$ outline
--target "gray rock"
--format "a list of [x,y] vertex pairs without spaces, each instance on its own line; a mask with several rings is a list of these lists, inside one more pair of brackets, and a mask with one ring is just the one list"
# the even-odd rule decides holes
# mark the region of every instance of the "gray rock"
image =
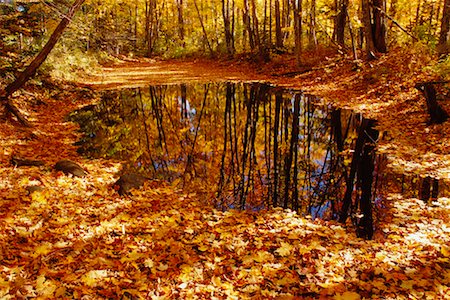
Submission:
[[16,167],[29,166],[42,166],[46,164],[43,161],[39,160],[35,160],[31,159],[21,158],[14,156],[13,156],[10,161],[12,165]]
[[79,177],[83,177],[87,175],[87,173],[80,165],[70,160],[64,159],[57,162],[54,167],[55,170],[64,172],[65,175],[71,174],[74,176]]
[[35,192],[41,192],[45,190],[46,189],[42,186],[30,185],[31,186],[26,186],[25,189],[27,190],[28,194],[29,195],[30,195]]
[[136,189],[140,188],[148,178],[142,175],[134,173],[125,173],[127,174],[123,174],[115,183],[114,186],[117,190],[120,195],[130,194],[131,189],[135,188]]

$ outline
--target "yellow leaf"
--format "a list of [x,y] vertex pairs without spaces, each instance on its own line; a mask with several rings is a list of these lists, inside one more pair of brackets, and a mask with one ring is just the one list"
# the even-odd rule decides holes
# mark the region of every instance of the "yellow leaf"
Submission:
[[291,254],[291,252],[294,248],[294,246],[293,246],[288,243],[282,242],[280,247],[276,250],[274,251],[276,252],[281,256],[287,256]]
[[273,257],[274,256],[266,251],[263,251],[261,250],[257,252],[255,256],[253,256],[253,258],[255,261],[260,263],[261,262],[271,261]]
[[361,298],[359,294],[355,292],[345,291],[347,292],[345,292],[341,294],[336,294],[334,297],[335,300],[360,300]]
[[127,262],[133,262],[143,257],[145,255],[142,253],[140,253],[135,250],[131,251],[126,257],[122,257],[121,260],[122,263]]
[[54,293],[57,288],[57,285],[53,282],[51,280],[47,280],[45,276],[43,275],[41,275],[37,278],[36,283],[36,289],[37,291],[40,295],[48,297],[53,296]]
[[167,264],[164,264],[160,263],[158,267],[156,268],[161,271],[165,271],[169,268]]
[[443,256],[446,257],[450,257],[450,247],[446,246],[442,246],[440,251]]
[[411,280],[404,280],[406,281],[402,281],[401,287],[405,289],[409,289],[409,290],[413,289],[413,284],[415,283]]
[[87,285],[91,287],[95,286],[99,283],[99,279],[100,279],[104,278],[108,276],[107,270],[92,270],[82,276],[81,280]]
[[47,201],[46,196],[44,191],[37,191],[31,194],[32,204],[32,205],[45,204],[47,204]]
[[147,268],[151,268],[150,269],[154,267],[154,261],[152,259],[148,258],[147,258],[144,263],[144,264]]
[[36,249],[34,251],[33,257],[37,257],[41,255],[45,255],[49,253],[51,249],[51,244],[48,243],[44,243],[36,247]]
[[212,278],[212,282],[215,286],[220,287],[222,285],[221,278],[216,276],[213,276]]
[[203,252],[209,249],[207,246],[203,245],[197,248],[199,249],[199,250]]
[[179,280],[183,281],[181,282],[186,282],[192,279],[191,273],[192,269],[192,267],[186,264],[185,264],[180,267],[181,274],[179,276]]

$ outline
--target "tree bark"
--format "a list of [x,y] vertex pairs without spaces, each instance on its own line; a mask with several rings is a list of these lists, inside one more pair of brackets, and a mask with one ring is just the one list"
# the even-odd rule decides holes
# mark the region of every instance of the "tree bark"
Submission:
[[372,31],[371,13],[370,8],[370,1],[368,0],[362,0],[363,27],[364,31],[365,45],[366,55],[367,59],[374,59],[376,58],[376,54],[374,41]]
[[446,121],[449,117],[448,113],[441,107],[437,101],[436,96],[436,90],[433,82],[428,82],[424,83],[420,83],[416,84],[416,88],[421,91],[426,99],[427,106],[428,112],[430,116],[430,124],[440,124]]
[[373,7],[372,11],[373,21],[372,30],[374,37],[374,42],[375,48],[378,52],[383,53],[387,53],[386,36],[386,23],[384,14],[382,12],[386,11],[386,4],[385,0],[373,0]]
[[423,178],[419,193],[420,193],[419,198],[426,203],[428,203],[431,195],[431,177],[430,177],[426,176],[428,177]]
[[347,16],[348,0],[341,0],[338,5],[340,5],[339,6],[335,21],[336,22],[335,26],[336,30],[336,40],[339,45],[343,47],[345,47],[345,28]]
[[344,223],[346,222],[348,215],[349,209],[352,203],[352,197],[354,186],[354,182],[355,178],[361,158],[365,141],[365,133],[366,129],[369,125],[370,120],[364,118],[360,126],[351,163],[349,175],[346,181],[346,189],[343,200],[343,204],[339,218],[339,222]]
[[231,30],[230,13],[230,9],[229,0],[222,0],[222,12],[224,23],[224,29],[225,37],[227,52],[230,56],[234,54],[234,47],[232,42],[233,40],[233,36]]
[[177,3],[178,24],[178,27],[179,37],[182,43],[183,48],[185,45],[184,41],[185,33],[184,25],[183,12],[183,0],[178,0]]
[[16,80],[7,86],[4,90],[0,92],[0,100],[10,112],[16,116],[20,123],[26,126],[31,126],[31,125],[12,102],[7,98],[21,88],[30,78],[34,76],[37,70],[45,60],[60,38],[62,34],[76,12],[84,2],[84,0],[76,0],[67,13],[60,22],[39,54],[35,57],[28,67],[18,76]]
[[310,15],[310,29],[309,42],[309,46],[315,50],[317,50],[318,43],[317,39],[316,30],[316,0],[311,0]]
[[376,146],[374,142],[378,139],[378,131],[374,129],[375,121],[369,120],[364,134],[366,135],[362,154],[358,172],[358,176],[361,181],[361,187],[360,210],[362,216],[359,221],[358,226],[358,236],[367,239],[372,239],[373,235],[372,197],[372,190],[375,154],[375,148]]
[[280,2],[279,0],[275,0],[275,26],[276,44],[276,48],[278,49],[282,49],[283,47],[283,39],[281,25],[281,17],[280,6]]
[[449,39],[450,31],[450,0],[445,0],[444,3],[443,14],[441,24],[441,30],[439,38],[438,51],[439,55],[442,56],[448,55],[450,51]]
[[302,42],[302,0],[292,0],[293,15],[294,21],[294,26],[295,48],[295,54],[297,67],[301,67]]

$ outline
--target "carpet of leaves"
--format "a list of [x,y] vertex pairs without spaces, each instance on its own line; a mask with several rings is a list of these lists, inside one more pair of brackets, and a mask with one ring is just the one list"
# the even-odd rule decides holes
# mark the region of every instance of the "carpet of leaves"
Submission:
[[166,299],[248,299],[292,299],[296,297],[310,299],[442,299],[450,297],[450,198],[441,198],[428,207],[417,199],[404,199],[393,193],[388,200],[391,205],[389,216],[373,241],[367,241],[356,238],[354,232],[335,223],[303,218],[292,212],[279,209],[258,212],[232,211],[221,212],[198,202],[195,194],[186,195],[161,182],[151,182],[128,197],[120,197],[109,187],[116,167],[95,162],[85,163],[90,175],[83,179],[74,178],[52,171],[45,175],[47,188],[28,197],[21,186],[33,180],[26,169],[14,169],[2,174],[0,217],[0,298],[5,299],[36,297],[43,299],[56,298],[97,299],[101,298]]
[[[48,100],[47,104],[54,108],[51,115],[42,109],[31,137],[28,130],[21,131],[6,122],[1,125],[1,142],[3,146],[0,169],[0,299],[30,298],[47,299],[61,298],[90,299],[320,299],[442,299],[450,297],[450,199],[442,197],[428,206],[416,199],[403,199],[400,195],[390,194],[384,218],[373,242],[356,238],[351,226],[346,228],[336,223],[303,218],[290,211],[278,209],[256,212],[230,210],[222,213],[200,202],[195,194],[186,194],[164,182],[152,181],[130,196],[120,197],[111,186],[119,169],[119,163],[101,160],[88,160],[77,157],[72,144],[76,137],[74,125],[60,121],[65,112],[75,108],[77,102],[68,101],[66,106],[57,105],[57,100]],[[76,159],[90,174],[84,178],[74,178],[52,170],[50,166],[12,168],[8,158],[13,154],[44,159],[50,164],[62,157]],[[25,186],[40,185],[46,189],[28,195]]]

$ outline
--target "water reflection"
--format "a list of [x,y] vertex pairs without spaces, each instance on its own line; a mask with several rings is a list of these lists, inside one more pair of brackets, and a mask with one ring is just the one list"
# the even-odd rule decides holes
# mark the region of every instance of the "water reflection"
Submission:
[[[316,103],[315,97],[297,91],[285,90],[260,83],[252,84],[225,83],[218,84],[158,86],[105,92],[100,103],[94,107],[75,112],[72,117],[79,121],[85,135],[79,143],[81,153],[91,157],[109,157],[124,160],[124,168],[153,177],[174,181],[187,190],[192,190],[210,200],[220,209],[236,208],[258,210],[271,206],[279,206],[317,217],[346,220],[347,216],[371,215],[373,196],[388,178],[380,171],[384,163],[374,152],[378,133],[373,122],[347,110],[334,110],[330,106]],[[371,227],[372,220],[364,217],[355,221],[365,228]],[[370,237],[371,233],[361,231],[361,235]]]

